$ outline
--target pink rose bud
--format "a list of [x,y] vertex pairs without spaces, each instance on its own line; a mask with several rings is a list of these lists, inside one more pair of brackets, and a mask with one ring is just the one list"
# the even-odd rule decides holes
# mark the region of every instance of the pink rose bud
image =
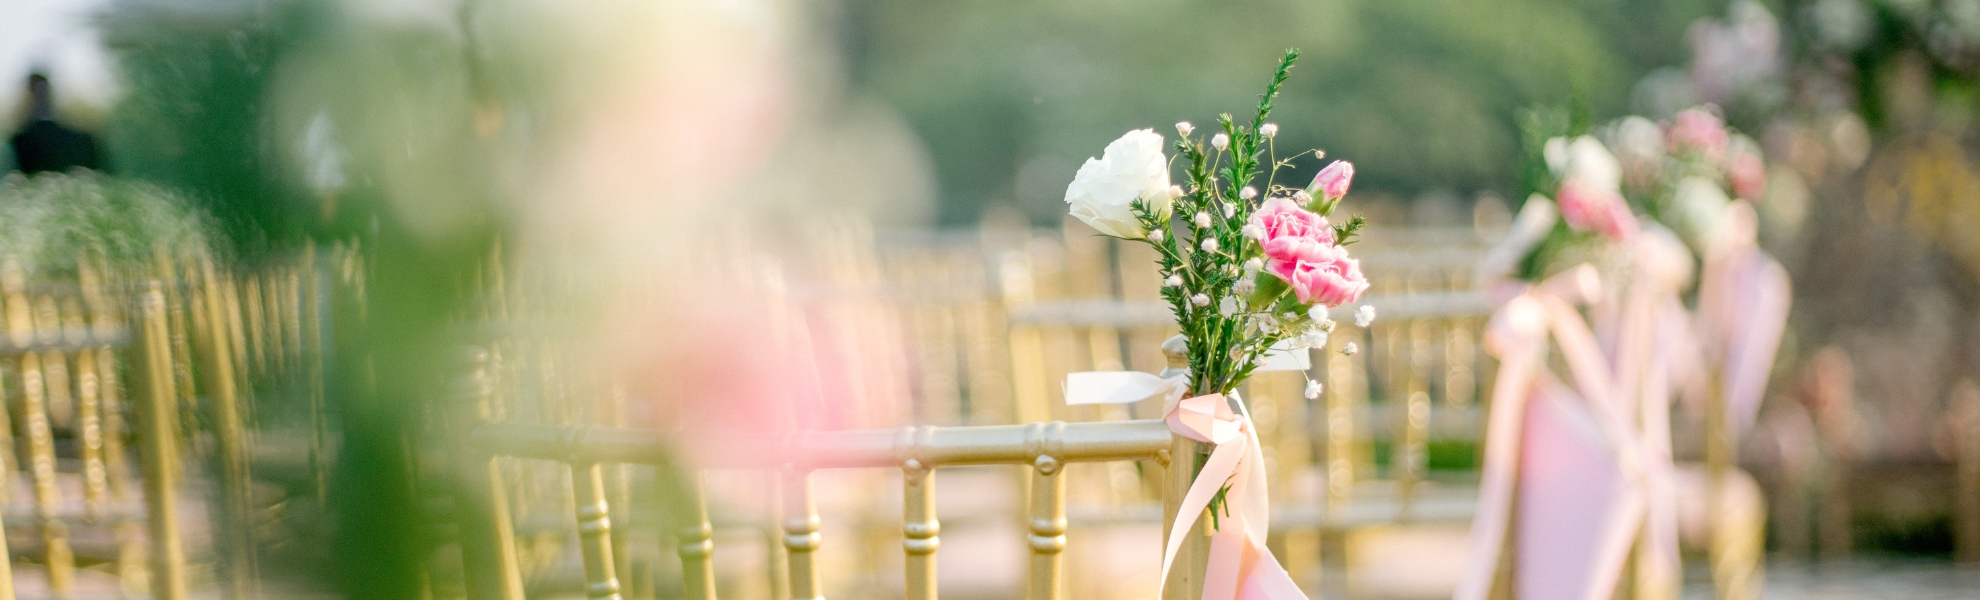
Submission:
[[1349,189],[1354,173],[1354,168],[1351,162],[1336,160],[1318,173],[1308,189],[1309,193],[1331,202],[1345,196]]

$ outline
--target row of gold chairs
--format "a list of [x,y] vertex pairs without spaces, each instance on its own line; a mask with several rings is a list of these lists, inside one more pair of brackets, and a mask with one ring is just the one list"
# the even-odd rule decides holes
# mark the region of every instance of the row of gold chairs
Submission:
[[[803,456],[820,451],[840,458],[757,474],[731,469],[689,473],[655,441],[667,433],[628,425],[626,399],[604,373],[585,372],[556,341],[494,334],[470,353],[464,406],[453,429],[463,478],[481,501],[465,503],[480,533],[463,532],[460,542],[467,591],[478,597],[513,597],[566,590],[640,598],[686,596],[811,598],[819,595],[932,594],[932,567],[917,553],[935,546],[931,469],[942,466],[955,486],[1016,496],[1010,503],[966,502],[945,525],[954,540],[997,540],[1000,523],[1014,521],[1030,532],[1024,545],[981,544],[996,549],[1042,552],[1070,564],[1008,577],[1081,597],[1127,596],[1142,588],[1113,574],[1152,575],[1171,477],[1160,455],[1170,441],[1154,422],[1159,406],[1066,407],[1058,389],[1067,372],[1165,368],[1160,342],[1174,333],[1150,258],[1139,247],[1067,232],[992,225],[970,232],[875,233],[854,222],[835,222],[815,230],[786,270],[811,297],[815,320],[896,337],[856,348],[862,360],[899,363],[900,381],[862,382],[860,420],[850,429],[761,442]],[[1356,247],[1377,287],[1368,298],[1383,314],[1370,328],[1357,327],[1345,311],[1326,351],[1315,351],[1311,375],[1327,385],[1322,398],[1306,400],[1304,373],[1265,373],[1244,392],[1263,428],[1275,499],[1275,545],[1303,584],[1342,586],[1362,531],[1411,522],[1457,529],[1469,518],[1468,480],[1488,359],[1476,348],[1487,307],[1470,278],[1474,259],[1487,237],[1466,229],[1405,232],[1371,238]],[[502,323],[549,319],[525,307],[554,307],[553,284],[507,274],[499,256],[486,270],[487,310],[470,318]],[[1087,431],[1134,432],[1139,445],[1098,454],[1044,450],[1039,444],[1071,443]],[[1060,520],[1090,524],[1092,544],[1075,541],[1061,559]],[[951,584],[952,597],[1007,595],[1018,589]],[[945,440],[971,440],[947,458],[923,457]],[[817,538],[840,524],[835,550],[813,555]],[[904,470],[899,484],[873,477],[878,466]],[[975,465],[1030,465],[1026,476]],[[994,571],[998,560],[965,553],[971,564]],[[865,473],[810,472],[867,466]],[[708,560],[719,539],[724,561]],[[827,506],[822,527],[812,505]],[[1125,568],[1115,548],[1131,548]],[[904,558],[883,550],[904,543]]]
[[352,280],[356,250],[341,245],[248,269],[228,268],[199,248],[162,248],[145,264],[115,264],[100,257],[75,257],[75,265],[31,271],[16,262],[0,263],[0,312],[5,318],[5,346],[0,348],[0,396],[8,410],[0,411],[0,446],[17,450],[19,459],[0,460],[0,495],[8,530],[29,533],[0,548],[0,598],[122,596],[185,598],[194,586],[218,588],[228,599],[257,596],[258,533],[282,510],[282,494],[254,482],[251,467],[258,452],[254,408],[259,404],[307,414],[297,428],[307,428],[306,440],[306,473],[321,498],[331,436],[324,400],[321,327],[333,283]]

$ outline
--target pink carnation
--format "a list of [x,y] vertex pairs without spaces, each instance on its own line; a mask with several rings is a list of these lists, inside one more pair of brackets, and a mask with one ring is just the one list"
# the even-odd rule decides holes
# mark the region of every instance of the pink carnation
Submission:
[[1758,154],[1751,152],[1739,152],[1734,155],[1728,170],[1728,178],[1737,197],[1748,199],[1757,199],[1764,193],[1766,184],[1766,175],[1764,162]]
[[1699,152],[1705,160],[1716,163],[1724,157],[1730,142],[1730,137],[1722,118],[1703,108],[1690,108],[1676,114],[1675,122],[1667,133],[1669,147],[1675,152],[1690,150]]
[[1332,246],[1334,242],[1334,232],[1325,217],[1301,207],[1294,201],[1284,197],[1275,197],[1265,201],[1247,222],[1263,232],[1259,241],[1265,258],[1273,260],[1291,260],[1305,252],[1310,247],[1321,247]]
[[1637,223],[1624,198],[1616,192],[1598,189],[1570,178],[1562,184],[1556,198],[1562,218],[1573,230],[1586,232],[1594,231],[1616,240],[1626,239],[1637,230]]
[[1266,262],[1265,270],[1289,284],[1301,304],[1323,304],[1331,307],[1356,302],[1370,285],[1361,272],[1357,260],[1349,256],[1347,249],[1339,245],[1303,245],[1297,255],[1284,259],[1273,259]]

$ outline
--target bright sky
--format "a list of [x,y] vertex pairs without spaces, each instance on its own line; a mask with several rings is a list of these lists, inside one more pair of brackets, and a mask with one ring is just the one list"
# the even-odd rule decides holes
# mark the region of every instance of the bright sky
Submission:
[[80,100],[106,108],[115,98],[119,90],[110,61],[89,21],[90,16],[108,4],[108,0],[0,0],[0,112],[0,123],[9,128],[22,111],[21,103],[27,74],[37,65],[48,73],[54,86],[58,105]]

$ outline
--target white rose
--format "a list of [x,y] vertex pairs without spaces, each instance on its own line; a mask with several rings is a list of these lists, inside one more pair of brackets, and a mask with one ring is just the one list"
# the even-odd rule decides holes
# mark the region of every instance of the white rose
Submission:
[[1078,171],[1065,196],[1071,214],[1105,235],[1131,239],[1142,238],[1147,233],[1132,211],[1133,200],[1144,199],[1159,219],[1167,219],[1172,203],[1167,159],[1163,153],[1164,139],[1150,128],[1129,132],[1107,146],[1101,158],[1089,158]]
[[1543,155],[1550,168],[1565,179],[1572,178],[1601,191],[1620,191],[1622,170],[1618,160],[1602,143],[1591,136],[1581,136],[1571,140],[1564,138],[1555,138],[1548,140],[1543,148]]

